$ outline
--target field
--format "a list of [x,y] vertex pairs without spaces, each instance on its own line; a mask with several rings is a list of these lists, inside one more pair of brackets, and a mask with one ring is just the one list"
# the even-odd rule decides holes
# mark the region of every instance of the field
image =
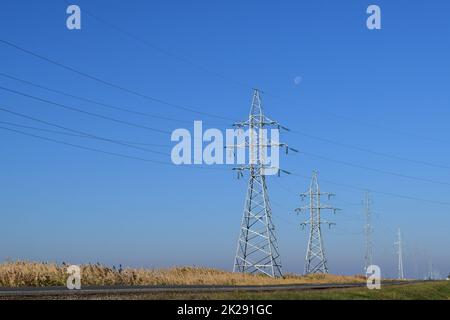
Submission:
[[[225,292],[181,291],[145,293],[118,293],[113,291],[103,294],[85,294],[62,296],[37,296],[33,298],[52,299],[198,299],[204,300],[213,299],[226,299],[237,300],[241,299],[260,300],[272,299],[295,300],[350,300],[354,299],[373,300],[424,300],[429,299],[450,300],[450,282],[446,281],[434,282],[407,283],[399,285],[387,285],[385,281],[381,290],[368,290],[365,286],[352,288],[329,288],[320,290],[302,289],[289,290],[284,288],[277,291],[256,291],[236,290]],[[81,265],[82,286],[122,286],[126,285],[135,286],[145,285],[164,286],[212,285],[223,286],[231,285],[240,286],[251,285],[328,284],[364,283],[366,279],[362,276],[319,275],[303,276],[289,274],[282,278],[273,279],[265,276],[251,275],[227,272],[215,269],[192,267],[176,267],[168,269],[154,269],[112,268],[98,264]],[[17,261],[0,264],[0,287],[8,288],[65,286],[67,277],[66,270],[67,264],[41,263]]]
[[450,300],[450,283],[446,281],[430,282],[410,284],[386,286],[379,290],[369,290],[365,288],[336,289],[295,291],[255,292],[204,293],[166,293],[124,294],[89,295],[58,297],[46,297],[42,299],[73,299],[114,300],[120,299],[147,300],[175,299],[188,300]]
[[[112,268],[98,264],[81,265],[81,274],[83,286],[93,285],[97,286],[106,285],[265,285],[323,283],[348,283],[365,282],[365,277],[359,276],[317,275],[303,276],[288,274],[283,278],[272,278],[265,276],[233,273],[215,269],[192,267],[176,267],[168,269],[154,269]],[[0,264],[0,287],[33,287],[56,286],[65,286],[67,277],[67,264],[41,263],[17,261]]]
[[[177,295],[166,296],[165,299],[225,299],[238,300],[242,299],[257,300],[266,300],[270,299],[277,300],[450,300],[450,283],[446,281],[430,282],[412,284],[396,285],[382,287],[381,290],[369,290],[365,287],[359,288],[295,291],[259,292],[254,293],[252,292],[247,293],[243,292],[229,293]],[[161,299],[162,297],[148,296],[135,296],[134,299]],[[110,296],[109,299],[114,299],[114,296]]]

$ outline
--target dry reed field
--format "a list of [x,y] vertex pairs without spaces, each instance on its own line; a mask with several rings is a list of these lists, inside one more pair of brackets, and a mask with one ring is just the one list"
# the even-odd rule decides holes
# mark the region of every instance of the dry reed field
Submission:
[[[82,286],[97,285],[202,285],[266,285],[320,283],[346,283],[365,282],[365,277],[359,276],[317,275],[303,276],[288,274],[283,278],[272,278],[265,276],[233,273],[215,269],[196,267],[177,267],[166,269],[142,269],[108,267],[98,264],[81,265]],[[24,287],[65,286],[68,275],[66,271],[69,264],[44,263],[17,261],[0,264],[0,287]]]

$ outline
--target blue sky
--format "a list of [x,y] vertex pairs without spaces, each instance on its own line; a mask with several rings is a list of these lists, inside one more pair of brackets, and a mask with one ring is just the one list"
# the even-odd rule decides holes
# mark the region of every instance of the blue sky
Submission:
[[[450,93],[449,1],[287,1],[282,4],[266,1],[75,1],[82,9],[82,31],[69,31],[65,26],[67,2],[61,1],[8,1],[2,1],[0,13],[0,33],[2,39],[82,71],[127,88],[172,103],[238,120],[245,120],[250,106],[252,86],[264,90],[263,101],[267,115],[299,133],[284,133],[283,140],[305,153],[291,154],[281,160],[282,167],[297,174],[268,181],[284,270],[300,273],[303,269],[307,232],[298,227],[303,218],[292,213],[301,203],[297,194],[307,189],[312,169],[318,169],[322,190],[337,193],[332,203],[344,210],[328,219],[337,223],[336,228],[324,230],[325,245],[331,273],[361,273],[363,262],[362,208],[363,188],[374,190],[374,254],[385,275],[395,276],[396,261],[393,244],[397,228],[401,227],[405,242],[405,272],[407,276],[424,276],[430,259],[441,274],[450,272],[450,258],[445,249],[449,244],[450,205],[407,199],[380,192],[444,202],[448,202],[450,187],[450,133],[448,129]],[[247,180],[237,180],[232,170],[196,170],[166,166],[85,151],[0,129],[2,167],[0,183],[0,211],[3,219],[0,237],[0,258],[81,263],[89,261],[134,266],[161,267],[177,265],[201,265],[232,269]],[[0,43],[2,73],[48,87],[105,103],[185,121],[203,120],[205,127],[228,128],[229,122],[183,111],[106,86]],[[102,150],[162,161],[170,161],[170,135],[116,123],[59,108],[0,89],[0,107],[74,129],[112,138],[166,146],[147,147],[168,154],[158,155],[103,142],[22,128],[26,132]],[[108,109],[39,89],[0,75],[0,86],[107,116],[167,131],[194,125],[151,119]],[[366,7],[377,3],[382,9],[382,31],[369,31],[366,27]],[[55,130],[51,127],[0,111],[0,121]],[[86,14],[84,10],[146,41],[147,45],[120,32]],[[328,142],[324,139],[389,155],[383,156]],[[430,163],[426,165],[398,159],[394,157]],[[299,85],[293,80],[301,76]]]

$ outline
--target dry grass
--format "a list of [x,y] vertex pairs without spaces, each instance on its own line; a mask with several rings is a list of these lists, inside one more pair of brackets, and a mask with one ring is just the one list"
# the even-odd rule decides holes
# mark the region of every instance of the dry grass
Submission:
[[[93,285],[265,285],[288,284],[319,283],[337,283],[364,282],[365,278],[360,276],[317,275],[301,276],[289,274],[282,278],[274,279],[266,276],[242,274],[227,272],[215,269],[192,267],[178,267],[167,269],[137,269],[127,268],[119,270],[96,264],[81,265],[82,286]],[[66,270],[67,264],[60,265],[53,263],[39,263],[18,261],[0,264],[0,287],[17,287],[30,286],[34,287],[45,286],[65,286],[67,277]]]

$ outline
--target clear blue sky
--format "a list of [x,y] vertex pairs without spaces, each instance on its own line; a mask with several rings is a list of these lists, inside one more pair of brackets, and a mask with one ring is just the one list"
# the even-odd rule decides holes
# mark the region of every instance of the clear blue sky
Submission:
[[[450,26],[448,1],[360,1],[287,1],[282,4],[271,1],[75,1],[82,8],[82,31],[68,31],[65,25],[67,4],[63,1],[40,1],[6,0],[0,6],[0,38],[82,71],[130,89],[173,103],[243,121],[248,114],[252,85],[266,91],[263,100],[268,116],[299,132],[388,155],[382,156],[292,133],[283,134],[283,140],[307,154],[291,154],[282,159],[282,167],[299,175],[268,179],[284,271],[302,272],[308,234],[297,225],[306,217],[298,217],[292,211],[302,203],[296,194],[306,190],[312,169],[318,169],[322,189],[338,194],[333,204],[343,209],[338,215],[325,217],[337,223],[335,228],[323,231],[331,273],[361,273],[363,262],[363,247],[361,202],[364,188],[418,198],[450,202],[450,133],[448,126],[450,115]],[[198,265],[232,269],[247,180],[237,180],[232,170],[197,170],[170,167],[81,150],[0,129],[1,148],[0,203],[0,258],[80,263],[88,261],[132,266],[161,267],[177,265]],[[381,266],[385,275],[395,276],[396,261],[393,244],[397,227],[401,227],[405,242],[405,271],[407,276],[424,276],[429,259],[442,274],[450,272],[449,244],[450,205],[411,200],[374,192],[375,262]],[[228,122],[182,111],[117,90],[68,71],[0,43],[1,72],[61,91],[135,110],[189,121],[204,120],[205,126],[227,128]],[[170,145],[170,136],[120,124],[63,109],[0,89],[0,107],[68,127],[112,138],[154,144]],[[170,131],[191,125],[151,119],[116,111],[46,91],[0,76],[0,86],[126,121]],[[19,127],[23,131],[94,148],[168,162],[170,147],[146,147],[166,152],[167,157],[108,143]],[[382,31],[369,31],[366,27],[366,9],[369,4],[379,4],[382,10]],[[54,130],[58,129],[0,111],[0,121]],[[84,13],[83,9],[163,50],[156,50],[119,32]],[[406,158],[433,164],[426,165],[393,158]],[[414,180],[385,172],[420,178]],[[381,171],[371,171],[356,166],[370,167]],[[342,185],[361,187],[353,190]],[[310,154],[332,159],[314,158]]]

